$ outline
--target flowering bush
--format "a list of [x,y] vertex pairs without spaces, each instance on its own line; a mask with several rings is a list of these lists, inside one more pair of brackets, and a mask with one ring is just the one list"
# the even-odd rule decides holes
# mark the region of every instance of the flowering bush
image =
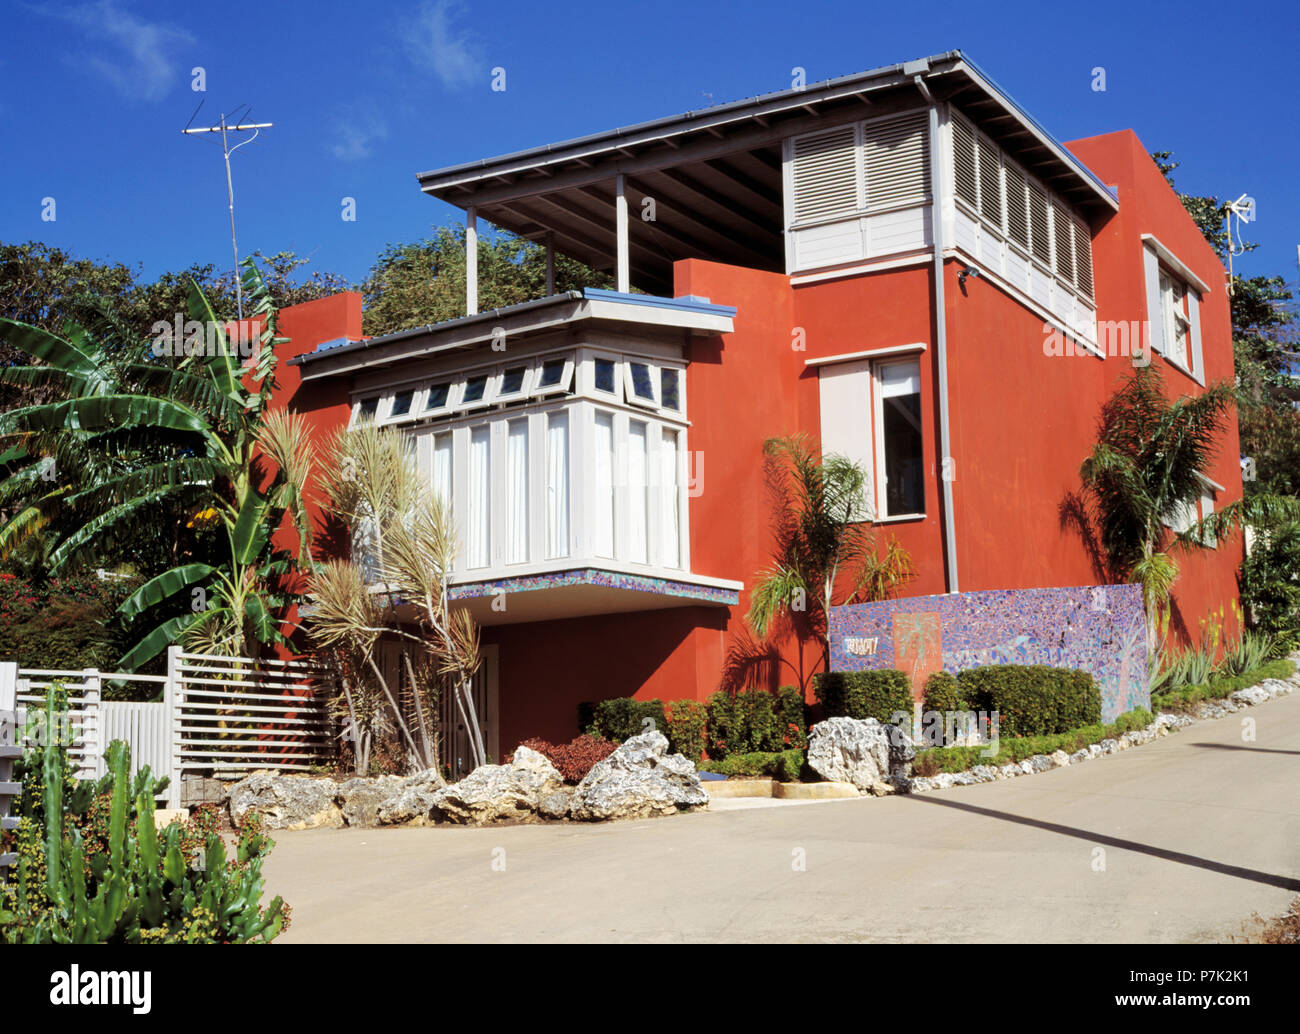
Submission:
[[598,762],[610,756],[616,748],[615,744],[595,735],[583,734],[566,744],[556,745],[539,738],[527,739],[519,745],[534,750],[548,758],[568,784],[575,784],[581,781]]

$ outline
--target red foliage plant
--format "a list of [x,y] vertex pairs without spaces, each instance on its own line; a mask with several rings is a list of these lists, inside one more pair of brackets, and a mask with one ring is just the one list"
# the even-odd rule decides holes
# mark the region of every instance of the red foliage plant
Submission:
[[616,748],[615,744],[598,736],[583,734],[566,744],[556,745],[538,738],[530,738],[519,745],[534,750],[548,758],[568,784],[575,784],[581,781],[598,762],[610,756]]

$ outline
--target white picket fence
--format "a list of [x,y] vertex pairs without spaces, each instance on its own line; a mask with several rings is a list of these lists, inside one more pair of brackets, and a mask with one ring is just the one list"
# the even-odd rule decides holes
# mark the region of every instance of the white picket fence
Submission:
[[[17,827],[18,819],[10,815],[11,800],[21,793],[21,785],[12,781],[12,763],[21,753],[22,748],[17,742],[17,725],[16,680],[11,672],[0,671],[0,831],[8,831]],[[16,857],[13,852],[0,851],[0,883],[4,880],[7,869],[15,863]]]
[[[187,774],[229,773],[257,769],[304,770],[326,763],[331,757],[332,729],[327,707],[328,670],[311,662],[188,654],[179,647],[170,648],[166,676],[105,673],[95,669],[65,670],[20,668],[13,662],[0,662],[0,714],[3,710],[3,686],[12,686],[16,746],[23,746],[27,707],[42,705],[49,687],[59,681],[67,693],[69,712],[68,749],[82,780],[105,774],[104,750],[116,739],[130,744],[134,771],[147,764],[155,775],[170,777],[167,806],[180,807],[182,778]],[[103,686],[117,681],[162,686],[162,701],[145,703],[104,701]],[[4,804],[4,788],[11,785],[0,778],[0,807]],[[4,755],[0,748],[0,777],[6,773]]]

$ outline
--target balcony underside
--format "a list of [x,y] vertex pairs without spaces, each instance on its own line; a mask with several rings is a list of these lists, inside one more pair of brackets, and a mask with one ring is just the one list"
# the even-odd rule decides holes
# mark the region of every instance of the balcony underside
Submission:
[[448,589],[452,603],[466,607],[480,625],[495,625],[694,606],[732,607],[738,603],[741,584],[685,574],[681,579],[665,579],[596,568],[582,568],[488,581],[454,584]]

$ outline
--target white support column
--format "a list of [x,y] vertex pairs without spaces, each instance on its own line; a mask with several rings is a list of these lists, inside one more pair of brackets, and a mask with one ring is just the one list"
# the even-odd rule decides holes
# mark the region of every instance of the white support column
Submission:
[[181,785],[181,753],[182,739],[181,728],[183,696],[183,685],[181,679],[181,646],[173,645],[168,648],[166,682],[164,686],[164,725],[167,730],[169,750],[166,774],[170,780],[167,790],[167,808],[172,809],[182,808]]
[[82,763],[77,777],[84,780],[97,779],[101,773],[102,756],[106,745],[103,741],[104,725],[102,718],[101,682],[99,669],[85,668],[82,674],[82,680],[85,687],[83,693],[82,740]]
[[616,227],[617,245],[616,268],[616,288],[619,292],[626,293],[630,291],[629,260],[628,214],[625,192],[625,176],[619,173],[616,178]]
[[[17,662],[0,662],[0,831],[16,830],[19,820],[17,816],[10,816],[11,800],[21,794],[21,784],[11,782],[13,761],[21,755],[16,714]],[[16,853],[0,853],[0,883],[6,878],[6,868],[16,863]]]
[[466,315],[474,315],[478,313],[478,293],[477,212],[476,207],[471,206],[466,209]]
[[548,230],[545,235],[546,277],[546,297],[554,296],[555,291],[555,272],[553,232]]

